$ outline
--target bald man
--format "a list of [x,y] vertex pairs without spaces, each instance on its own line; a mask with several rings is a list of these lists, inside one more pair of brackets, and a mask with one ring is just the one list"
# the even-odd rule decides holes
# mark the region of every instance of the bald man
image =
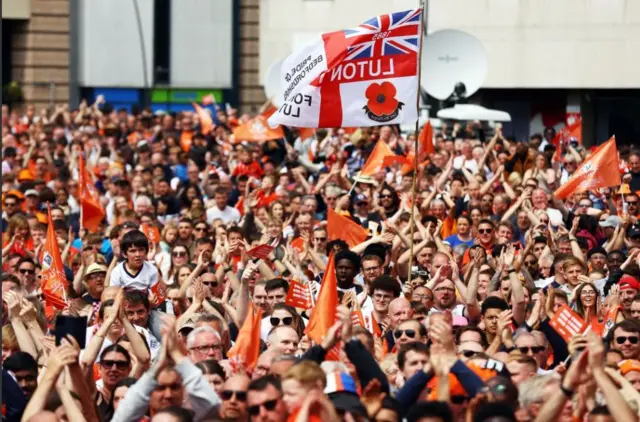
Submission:
[[242,421],[247,420],[247,410],[246,397],[248,386],[251,380],[245,375],[234,375],[225,381],[221,395],[222,403],[220,411],[220,414],[224,420],[233,421]]
[[276,350],[283,354],[294,354],[297,350],[300,339],[296,331],[289,326],[277,326],[270,332],[267,338],[267,346],[268,350]]
[[408,320],[411,318],[412,312],[411,305],[409,301],[402,297],[398,297],[390,302],[389,309],[388,313],[390,322],[389,329],[394,330],[403,322]]
[[270,373],[273,362],[276,357],[281,355],[281,352],[274,350],[268,350],[259,355],[256,365],[252,375],[252,379],[254,380]]

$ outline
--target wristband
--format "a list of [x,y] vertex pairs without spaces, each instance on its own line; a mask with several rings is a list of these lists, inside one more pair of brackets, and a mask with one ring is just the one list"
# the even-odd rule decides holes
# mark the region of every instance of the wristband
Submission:
[[568,389],[561,384],[560,387],[560,388],[562,392],[567,398],[571,398],[573,396],[574,392]]

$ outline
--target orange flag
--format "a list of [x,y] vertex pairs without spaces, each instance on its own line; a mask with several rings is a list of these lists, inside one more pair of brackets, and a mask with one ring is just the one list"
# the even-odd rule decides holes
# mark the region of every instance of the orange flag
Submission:
[[367,232],[363,227],[352,220],[337,213],[329,207],[327,217],[327,224],[328,240],[331,241],[341,239],[345,241],[351,248],[363,242],[368,236]]
[[235,344],[227,353],[227,357],[230,358],[234,365],[241,366],[248,371],[252,371],[258,359],[260,352],[262,310],[259,307],[255,313],[253,304],[250,304],[249,310],[246,318],[238,334]]
[[79,160],[80,184],[81,212],[82,216],[81,221],[81,226],[86,229],[92,232],[97,232],[106,214],[100,202],[100,196],[94,185],[90,173],[86,170],[84,158],[80,153]]
[[568,181],[554,192],[554,196],[559,199],[564,199],[572,194],[607,187],[616,186],[621,184],[621,177],[619,171],[617,171],[619,164],[615,136],[613,136],[607,142],[603,144],[588,158],[582,163]]
[[552,143],[556,148],[554,156],[554,160],[558,162],[561,158],[562,152],[562,141],[572,139],[577,139],[579,145],[583,144],[582,143],[582,121],[579,117],[574,123],[563,128],[558,132],[552,141]]
[[214,128],[214,123],[212,118],[210,114],[204,109],[199,105],[193,101],[193,106],[195,109],[200,121],[201,129],[201,133],[206,135],[211,133]]
[[237,127],[233,131],[237,143],[238,142],[244,141],[259,142],[283,138],[285,136],[281,125],[274,129],[270,128],[265,117],[262,114],[251,119],[245,123]]
[[424,161],[427,156],[435,152],[435,148],[433,144],[433,132],[432,127],[429,120],[423,127],[419,135],[419,149],[418,161]]
[[407,161],[406,157],[394,154],[386,143],[382,140],[378,140],[374,148],[360,172],[360,176],[366,176],[375,174],[382,168],[397,162],[398,163],[406,164]]
[[337,307],[339,303],[337,288],[337,280],[335,270],[334,254],[332,253],[329,258],[322,281],[319,293],[309,321],[305,330],[305,334],[315,342],[320,345],[324,337],[331,326],[335,323]]
[[66,278],[52,218],[50,210],[50,206],[48,206],[48,223],[47,234],[42,256],[43,256],[41,264],[42,268],[42,273],[41,288],[45,298],[46,304],[60,310],[64,309],[67,305],[68,293],[68,282]]

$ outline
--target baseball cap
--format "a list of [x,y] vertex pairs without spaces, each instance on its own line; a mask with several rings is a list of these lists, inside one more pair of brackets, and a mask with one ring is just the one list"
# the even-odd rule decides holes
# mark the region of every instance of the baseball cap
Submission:
[[25,193],[25,197],[32,196],[39,196],[38,192],[34,189],[28,189]]
[[640,237],[640,224],[636,223],[628,229],[627,233],[627,237],[630,238]]
[[621,223],[621,218],[617,216],[614,215],[610,215],[604,220],[599,223],[600,227],[605,228],[613,228],[619,226]]
[[367,417],[366,409],[359,398],[355,381],[349,374],[342,372],[333,372],[327,375],[327,383],[324,392],[331,401],[335,408],[340,413],[344,413],[348,412],[354,415],[359,415],[363,417]]
[[640,283],[637,279],[630,275],[626,274],[620,278],[620,279],[618,283],[620,290],[621,291],[634,289],[636,290],[640,290]]
[[358,194],[355,196],[354,203],[369,202],[368,198],[363,194]]
[[[178,331],[185,336],[195,328],[195,323],[192,319],[188,319],[187,321],[182,324]],[[184,332],[182,331],[185,330]]]
[[85,273],[83,277],[87,277],[92,274],[99,273],[107,273],[107,267],[103,265],[94,262],[94,263],[90,264]]
[[636,371],[640,372],[640,361],[632,359],[627,359],[618,363],[619,368],[620,372],[623,376],[630,372]]

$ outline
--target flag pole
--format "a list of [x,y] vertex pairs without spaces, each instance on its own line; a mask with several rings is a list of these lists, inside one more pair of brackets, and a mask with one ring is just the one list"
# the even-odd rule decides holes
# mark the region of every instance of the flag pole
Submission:
[[412,202],[411,207],[410,234],[411,238],[409,263],[407,281],[409,283],[411,282],[413,261],[414,257],[414,250],[415,216],[415,211],[417,200],[417,176],[419,171],[418,167],[419,157],[419,110],[420,98],[421,66],[422,48],[423,38],[426,32],[427,19],[424,18],[427,14],[428,0],[422,0],[422,7],[419,44],[420,46],[418,53],[418,71],[416,99],[416,109],[418,116],[415,126],[414,141],[414,173],[412,179]]

